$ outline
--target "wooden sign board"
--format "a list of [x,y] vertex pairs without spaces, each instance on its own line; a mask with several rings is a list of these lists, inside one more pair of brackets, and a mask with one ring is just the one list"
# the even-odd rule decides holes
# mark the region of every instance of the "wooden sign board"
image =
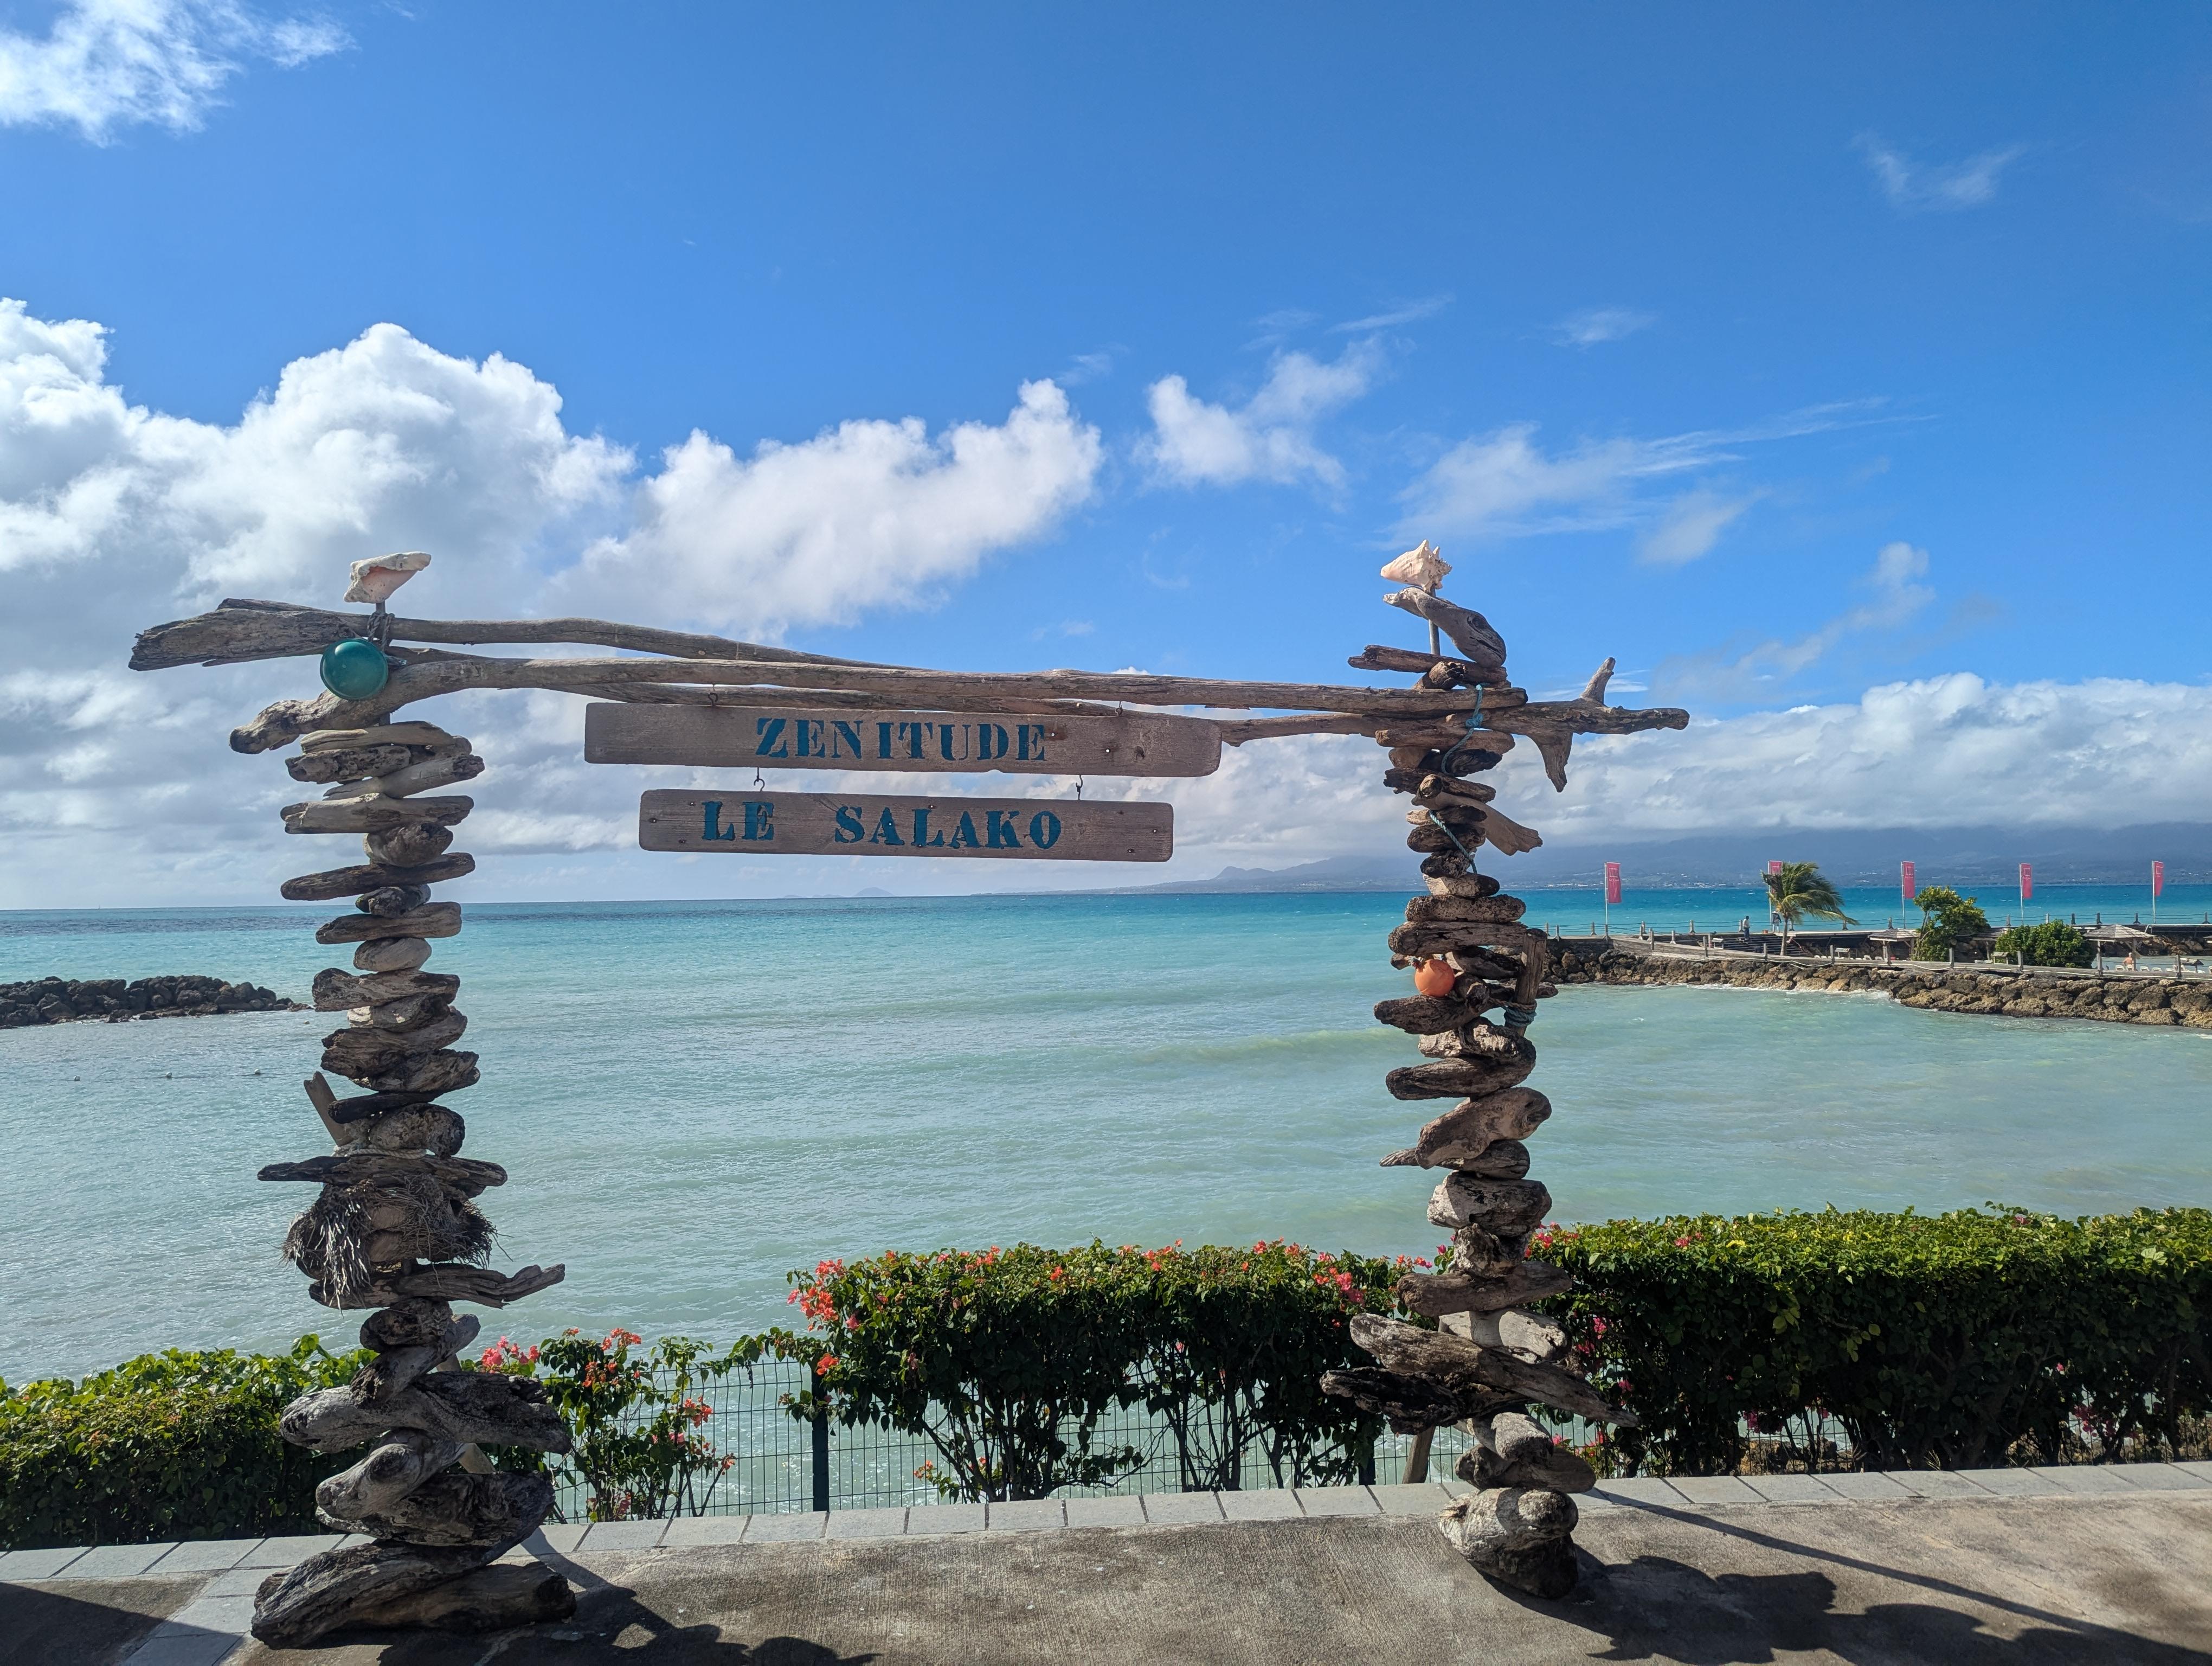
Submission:
[[733,788],[722,792],[647,791],[640,799],[639,841],[645,850],[763,854],[959,857],[1164,862],[1173,854],[1173,809],[1169,804],[759,792]]
[[1176,777],[1209,775],[1219,767],[1221,744],[1218,725],[1203,720],[1167,715],[1001,714],[829,708],[726,708],[596,702],[586,708],[585,755],[588,763],[743,768],[922,772],[982,772]]

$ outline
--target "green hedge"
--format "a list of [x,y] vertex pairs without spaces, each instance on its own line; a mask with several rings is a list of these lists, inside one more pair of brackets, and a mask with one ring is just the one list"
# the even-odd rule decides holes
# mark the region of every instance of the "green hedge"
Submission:
[[[1613,1470],[1727,1473],[1744,1461],[1750,1427],[1812,1467],[1952,1467],[2174,1451],[2212,1408],[2212,1210],[2174,1209],[2081,1219],[1992,1208],[1936,1216],[1836,1213],[1683,1218],[1551,1231],[1536,1252],[1575,1271],[1583,1287],[1555,1304],[1591,1374],[1645,1420],[1604,1440],[1596,1454]],[[1273,1243],[1243,1248],[952,1250],[823,1264],[793,1279],[811,1331],[746,1337],[722,1354],[678,1338],[645,1348],[629,1331],[488,1349],[486,1365],[538,1376],[579,1434],[574,1468],[594,1517],[701,1509],[728,1463],[707,1429],[715,1384],[775,1355],[811,1365],[812,1389],[789,1398],[790,1413],[896,1427],[930,1441],[939,1488],[959,1497],[1018,1498],[1125,1474],[1138,1456],[1100,1435],[1110,1409],[1145,1405],[1166,1420],[1187,1487],[1314,1485],[1350,1477],[1377,1426],[1317,1389],[1323,1371],[1364,1362],[1346,1331],[1355,1310],[1395,1311],[1390,1288],[1408,1264]],[[167,1353],[84,1380],[0,1388],[0,1547],[313,1531],[313,1486],[357,1455],[312,1455],[277,1439],[276,1413],[294,1395],[346,1379],[363,1355],[332,1356],[308,1336],[284,1357]],[[1848,1454],[1822,1445],[1820,1416],[1848,1432]]]
[[0,1389],[0,1548],[318,1532],[313,1494],[318,1480],[355,1461],[361,1454],[319,1455],[283,1443],[276,1432],[277,1413],[297,1394],[345,1381],[368,1356],[364,1352],[334,1357],[311,1335],[279,1357],[177,1351],[143,1357],[76,1383],[62,1378]]
[[[1146,1461],[1142,1452],[1100,1442],[1097,1427],[1111,1409],[1143,1405],[1165,1420],[1187,1488],[1306,1486],[1352,1481],[1381,1425],[1318,1387],[1323,1371],[1372,1362],[1349,1341],[1347,1320],[1355,1310],[1396,1311],[1391,1287],[1410,1262],[1317,1252],[1278,1240],[1246,1248],[1036,1248],[888,1255],[850,1265],[826,1260],[810,1274],[793,1274],[793,1299],[823,1336],[816,1389],[842,1421],[881,1424],[927,1438],[939,1456],[927,1470],[945,1495],[969,1499],[1036,1499],[1064,1485],[1109,1483]],[[1264,1476],[1247,1476],[1246,1460],[1255,1454]]]
[[1808,1464],[1833,1464],[1808,1413],[1833,1417],[1848,1433],[1853,1468],[2001,1465],[2014,1455],[2035,1462],[2177,1449],[2187,1422],[2212,1410],[2207,1318],[2212,1312],[2212,1210],[2171,1209],[2075,1219],[1995,1207],[1936,1216],[1834,1212],[1620,1222],[1554,1232],[1538,1253],[1575,1271],[1586,1287],[1555,1304],[1596,1379],[1613,1389],[1644,1420],[1608,1438],[1616,1466],[1691,1474],[1734,1471],[1747,1452],[1741,1421],[1759,1434],[1784,1438]]

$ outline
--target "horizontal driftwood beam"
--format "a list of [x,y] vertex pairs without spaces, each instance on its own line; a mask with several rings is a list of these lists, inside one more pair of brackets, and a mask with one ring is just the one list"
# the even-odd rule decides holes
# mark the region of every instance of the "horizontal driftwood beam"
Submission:
[[[374,615],[338,612],[272,601],[227,599],[213,611],[151,628],[137,636],[130,663],[134,670],[165,669],[195,663],[212,665],[318,654],[333,641],[365,635]],[[655,629],[587,618],[497,621],[427,620],[390,616],[390,640],[454,644],[581,644],[693,658],[864,665],[871,662],[837,660],[708,635]]]

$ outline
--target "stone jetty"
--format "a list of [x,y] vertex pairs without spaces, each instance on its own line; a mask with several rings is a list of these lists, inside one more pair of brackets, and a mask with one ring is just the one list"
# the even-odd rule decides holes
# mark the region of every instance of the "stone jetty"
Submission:
[[[1595,1485],[1593,1468],[1528,1414],[1534,1404],[1599,1422],[1633,1427],[1638,1420],[1584,1380],[1562,1328],[1533,1307],[1573,1287],[1571,1275],[1529,1255],[1531,1238],[1553,1210],[1550,1191],[1529,1175],[1529,1140],[1553,1113],[1547,1096],[1523,1085],[1537,1061],[1529,1031],[1542,1000],[1553,995],[1546,934],[1523,922],[1524,904],[1476,867],[1475,852],[1486,845],[1507,856],[1537,847],[1540,836],[1496,808],[1497,789],[1474,778],[1494,769],[1521,737],[1533,743],[1555,788],[1563,788],[1573,735],[1684,727],[1686,713],[1623,710],[1604,704],[1610,659],[1572,702],[1483,704],[1496,691],[1511,692],[1503,640],[1483,617],[1445,600],[1437,592],[1449,567],[1426,543],[1382,569],[1407,587],[1385,599],[1432,624],[1430,654],[1370,646],[1352,666],[1420,672],[1419,688],[1465,690],[1466,711],[1380,731],[1376,739],[1389,751],[1384,786],[1410,798],[1408,846],[1419,854],[1427,894],[1412,898],[1388,943],[1394,965],[1413,970],[1414,994],[1378,1004],[1375,1018],[1412,1036],[1423,1061],[1389,1071],[1384,1085],[1401,1101],[1456,1100],[1383,1164],[1445,1170],[1429,1201],[1428,1221],[1452,1233],[1448,1266],[1405,1276],[1396,1292],[1407,1308],[1439,1321],[1436,1330],[1370,1314],[1352,1319],[1351,1336],[1377,1364],[1327,1374],[1322,1386],[1417,1438],[1407,1481],[1422,1480],[1432,1431],[1458,1422],[1474,1439],[1458,1471],[1475,1491],[1453,1502],[1438,1520],[1445,1537],[1473,1566],[1497,1581],[1543,1597],[1561,1596],[1576,1584],[1574,1497]],[[1459,657],[1443,656],[1439,636],[1449,636]]]
[[303,1005],[248,982],[227,982],[218,978],[185,975],[135,979],[75,980],[52,977],[0,985],[0,1029],[89,1020],[118,1021],[240,1012],[307,1010]]
[[2157,1026],[2212,1029],[2212,979],[1996,966],[1958,967],[1936,963],[1882,963],[1703,956],[1689,946],[1640,944],[1632,939],[1595,940],[1556,949],[1552,970],[1555,982],[1734,987],[1886,994],[1903,1006],[1937,1012],[2033,1018],[2067,1018]]

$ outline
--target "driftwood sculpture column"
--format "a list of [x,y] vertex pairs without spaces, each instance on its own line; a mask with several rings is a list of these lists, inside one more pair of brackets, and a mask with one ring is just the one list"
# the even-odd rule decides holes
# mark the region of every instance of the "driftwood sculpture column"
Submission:
[[1466,713],[1382,730],[1376,739],[1390,750],[1384,784],[1411,797],[1409,846],[1419,854],[1429,894],[1412,899],[1389,941],[1394,965],[1416,968],[1416,994],[1378,1004],[1376,1019],[1411,1033],[1428,1062],[1390,1071],[1385,1085],[1397,1099],[1460,1101],[1422,1128],[1413,1146],[1383,1158],[1383,1164],[1449,1170],[1431,1197],[1427,1219],[1453,1233],[1449,1270],[1407,1275],[1398,1290],[1408,1307],[1440,1319],[1437,1332],[1368,1315],[1352,1320],[1352,1337],[1379,1365],[1328,1375],[1322,1386],[1419,1435],[1461,1421],[1477,1442],[1459,1467],[1476,1493],[1451,1505],[1439,1521],[1445,1535],[1476,1569],[1541,1597],[1561,1596],[1575,1584],[1573,1494],[1594,1485],[1592,1468],[1526,1414],[1531,1402],[1598,1421],[1633,1426],[1633,1414],[1607,1402],[1575,1371],[1562,1330],[1528,1307],[1572,1287],[1571,1276],[1526,1255],[1530,1236],[1553,1208],[1547,1187],[1530,1178],[1528,1140],[1552,1113],[1545,1095],[1523,1085],[1537,1058],[1528,1031],[1547,996],[1546,936],[1522,923],[1523,904],[1476,868],[1474,853],[1486,844],[1507,856],[1536,847],[1540,836],[1494,808],[1495,789],[1470,778],[1496,767],[1519,734],[1534,740],[1555,787],[1562,787],[1573,733],[1684,727],[1680,711],[1626,712],[1602,704],[1609,660],[1576,702],[1510,704],[1484,717],[1485,692],[1509,690],[1504,641],[1485,619],[1436,593],[1449,568],[1425,543],[1382,569],[1409,587],[1388,599],[1449,635],[1462,659],[1370,647],[1353,666],[1421,672],[1421,688],[1467,690]]
[[319,1073],[306,1085],[336,1152],[262,1169],[261,1180],[319,1183],[320,1196],[292,1225],[283,1255],[311,1280],[310,1294],[332,1309],[371,1309],[359,1339],[378,1356],[346,1386],[304,1395],[284,1410],[279,1428],[288,1442],[329,1451],[373,1444],[368,1456],[318,1487],[318,1514],[326,1525],[370,1541],[315,1556],[263,1584],[252,1627],[266,1644],[298,1647],[341,1626],[413,1625],[480,1630],[564,1616],[575,1604],[565,1579],[541,1567],[486,1566],[539,1526],[553,1501],[544,1475],[493,1472],[479,1444],[566,1452],[569,1432],[534,1380],[447,1369],[478,1335],[479,1320],[454,1313],[456,1300],[497,1307],[561,1280],[562,1268],[527,1268],[507,1278],[483,1268],[493,1231],[475,1199],[507,1179],[498,1164],[461,1158],[465,1121],[439,1099],[478,1081],[477,1055],[455,1049],[468,1023],[453,1005],[459,977],[423,970],[434,942],[460,932],[460,906],[430,901],[430,885],[471,873],[472,858],[448,848],[471,800],[429,794],[481,773],[467,741],[425,722],[306,733],[287,768],[296,781],[331,786],[325,796],[283,811],[288,833],[363,835],[367,862],[301,876],[281,887],[288,900],[355,899],[355,909],[318,930],[319,943],[353,945],[353,970],[326,969],[313,980],[314,1006],[346,1017],[325,1039],[321,1067],[368,1091],[340,1099]]

